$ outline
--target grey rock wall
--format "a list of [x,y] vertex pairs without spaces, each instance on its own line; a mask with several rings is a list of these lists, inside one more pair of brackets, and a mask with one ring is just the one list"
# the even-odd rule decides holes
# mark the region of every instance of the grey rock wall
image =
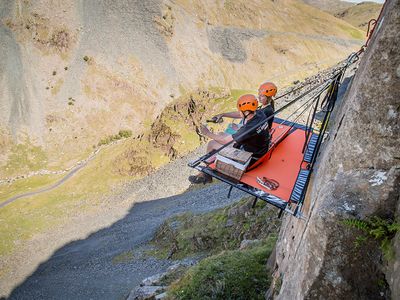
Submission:
[[[375,215],[385,218],[395,218],[398,203],[400,171],[399,152],[400,129],[399,124],[400,102],[400,0],[392,0],[387,2],[382,20],[377,26],[368,48],[362,59],[358,70],[338,110],[330,132],[330,136],[319,158],[310,193],[307,197],[309,207],[305,213],[309,218],[305,221],[287,217],[281,230],[276,252],[276,274],[283,279],[277,299],[384,299],[390,297],[390,290],[382,283],[386,281],[390,286],[393,299],[399,299],[399,256],[395,261],[385,262],[379,249],[379,244],[371,240],[356,249],[354,242],[359,233],[342,225],[342,220],[352,218],[362,219]],[[385,264],[390,271],[384,276]],[[398,236],[396,245],[398,253]]]

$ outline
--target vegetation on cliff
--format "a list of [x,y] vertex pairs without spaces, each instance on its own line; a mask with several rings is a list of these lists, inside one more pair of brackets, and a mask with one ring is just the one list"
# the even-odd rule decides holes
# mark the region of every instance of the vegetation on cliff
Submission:
[[253,197],[247,197],[236,203],[209,213],[197,215],[189,214],[178,215],[167,220],[159,227],[152,242],[153,249],[146,254],[166,259],[202,258],[198,265],[188,269],[185,274],[181,273],[171,285],[168,292],[168,298],[173,299],[263,299],[263,295],[268,288],[270,280],[270,274],[266,269],[266,262],[275,244],[276,238],[280,225],[280,221],[277,217],[277,209],[271,207],[260,201],[255,208],[252,208]]
[[197,265],[189,270],[183,277],[176,282],[172,284],[169,290],[167,299],[265,299],[264,295],[270,284],[270,275],[266,263],[275,245],[275,238],[270,238],[261,244],[242,250],[225,251],[217,255],[205,259]]
[[185,257],[196,255],[206,255],[215,254],[224,250],[232,250],[237,249],[243,240],[264,239],[278,232],[280,224],[280,220],[276,218],[277,214],[277,210],[268,206],[263,202],[259,201],[256,207],[252,208],[252,201],[251,197],[247,197],[238,203],[210,213],[198,215],[189,214],[179,215],[168,220],[159,228],[152,242],[154,249],[148,253],[161,258],[166,258],[181,259]]

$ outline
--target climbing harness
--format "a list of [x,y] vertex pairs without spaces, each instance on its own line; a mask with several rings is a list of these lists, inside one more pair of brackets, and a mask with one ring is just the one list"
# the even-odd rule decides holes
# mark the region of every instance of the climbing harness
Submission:
[[262,186],[269,190],[276,190],[279,186],[279,182],[273,179],[272,179],[265,177],[259,178],[261,177],[257,177],[257,183],[258,183]]

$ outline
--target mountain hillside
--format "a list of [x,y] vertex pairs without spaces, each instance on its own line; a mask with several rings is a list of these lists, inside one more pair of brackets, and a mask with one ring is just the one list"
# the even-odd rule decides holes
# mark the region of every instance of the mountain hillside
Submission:
[[120,130],[129,130],[135,135],[143,133],[165,106],[173,100],[194,90],[213,87],[255,89],[260,82],[270,79],[282,86],[341,60],[362,43],[363,36],[361,32],[347,23],[295,0],[255,1],[144,1],[26,1],[15,0],[0,2],[0,78],[0,143],[2,150],[0,156],[0,178],[9,177],[35,170],[65,168],[86,157],[106,136],[119,134]]
[[334,14],[336,17],[342,19],[347,22],[365,31],[367,30],[369,20],[373,19],[377,19],[380,11],[382,7],[382,4],[371,2],[362,2],[354,6],[341,10],[336,11]]
[[337,0],[302,0],[307,4],[312,6],[329,13],[332,14],[336,13],[337,11],[341,11],[354,6],[355,4],[350,2]]
[[328,13],[351,24],[356,27],[366,32],[369,20],[377,18],[382,7],[382,5],[375,2],[368,2],[370,1],[361,2],[357,4],[349,2],[337,0],[304,0],[305,3]]

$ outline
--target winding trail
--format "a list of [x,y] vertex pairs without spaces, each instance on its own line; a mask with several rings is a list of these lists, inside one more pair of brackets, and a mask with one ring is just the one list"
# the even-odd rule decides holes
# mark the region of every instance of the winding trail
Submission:
[[[76,165],[60,172],[64,173],[67,172],[65,176],[57,182],[50,186],[39,189],[35,191],[13,196],[0,204],[0,208],[1,208],[9,204],[18,199],[27,197],[35,195],[55,189],[61,185],[70,178],[81,169],[84,167],[100,153],[104,149],[119,143],[123,141],[124,139],[115,141],[107,145],[102,146],[91,153],[87,158],[76,163]],[[34,175],[30,175],[25,175],[24,178],[28,178]],[[55,172],[51,174],[59,174]],[[35,175],[41,175],[40,173]]]
[[5,201],[1,203],[0,204],[0,208],[1,208],[9,204],[18,199],[35,195],[52,190],[63,184],[63,183],[74,175],[74,174],[87,165],[88,161],[85,161],[87,162],[81,164],[74,168],[65,175],[64,177],[54,184],[48,187],[42,188],[38,190],[14,196]]

